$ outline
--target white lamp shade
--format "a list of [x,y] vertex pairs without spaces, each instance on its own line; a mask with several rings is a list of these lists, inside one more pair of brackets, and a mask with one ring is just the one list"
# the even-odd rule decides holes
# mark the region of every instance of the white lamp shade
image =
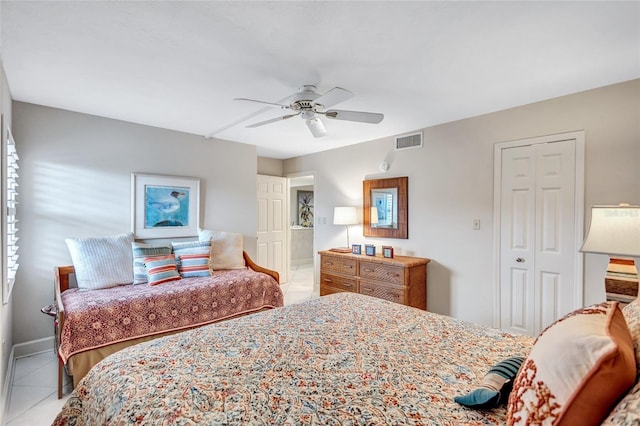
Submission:
[[591,223],[587,237],[580,251],[588,253],[595,253],[622,256],[636,257],[640,256],[640,206],[619,205],[621,206],[592,206],[592,213]]
[[353,225],[358,223],[357,212],[356,207],[334,207],[334,214],[333,225]]

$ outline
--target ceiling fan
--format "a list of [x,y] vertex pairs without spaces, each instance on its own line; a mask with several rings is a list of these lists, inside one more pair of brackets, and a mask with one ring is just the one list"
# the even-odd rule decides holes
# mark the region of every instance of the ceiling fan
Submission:
[[339,87],[335,87],[321,95],[316,92],[316,86],[312,85],[304,85],[299,88],[298,92],[292,95],[288,105],[245,98],[235,98],[234,100],[254,102],[290,110],[292,113],[271,119],[251,124],[245,127],[252,128],[288,119],[297,116],[301,116],[305,121],[313,136],[317,138],[327,135],[326,130],[322,122],[317,115],[323,115],[328,118],[333,119],[366,123],[377,124],[383,120],[384,115],[380,113],[376,113],[330,109],[326,109],[340,102],[342,102],[352,97],[353,93],[345,89]]

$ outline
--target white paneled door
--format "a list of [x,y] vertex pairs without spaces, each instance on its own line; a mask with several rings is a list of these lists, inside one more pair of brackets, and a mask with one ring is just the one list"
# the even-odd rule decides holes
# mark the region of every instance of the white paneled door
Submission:
[[506,330],[535,336],[559,317],[579,307],[582,297],[582,279],[577,267],[582,262],[576,262],[581,236],[581,212],[577,202],[583,199],[577,196],[580,185],[576,185],[577,170],[582,170],[576,164],[576,139],[569,139],[501,149],[500,210],[499,236],[500,328]]
[[256,263],[264,267],[277,271],[280,276],[280,283],[287,282],[288,261],[287,236],[287,182],[286,178],[262,175],[257,175],[257,184],[258,215],[257,238],[257,256]]

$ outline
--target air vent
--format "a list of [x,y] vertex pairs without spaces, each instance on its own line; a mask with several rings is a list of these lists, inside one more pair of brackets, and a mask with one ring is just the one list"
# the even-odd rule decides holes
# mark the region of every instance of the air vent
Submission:
[[395,142],[395,150],[400,150],[416,148],[422,148],[423,144],[422,137],[422,131],[417,133],[409,134],[396,137]]

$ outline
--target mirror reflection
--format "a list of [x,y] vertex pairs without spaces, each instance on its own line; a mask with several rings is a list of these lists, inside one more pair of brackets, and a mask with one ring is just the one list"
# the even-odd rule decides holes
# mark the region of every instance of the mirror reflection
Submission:
[[398,208],[397,201],[398,193],[397,188],[380,188],[380,189],[371,189],[372,210],[371,208],[371,227],[377,228],[398,229]]

